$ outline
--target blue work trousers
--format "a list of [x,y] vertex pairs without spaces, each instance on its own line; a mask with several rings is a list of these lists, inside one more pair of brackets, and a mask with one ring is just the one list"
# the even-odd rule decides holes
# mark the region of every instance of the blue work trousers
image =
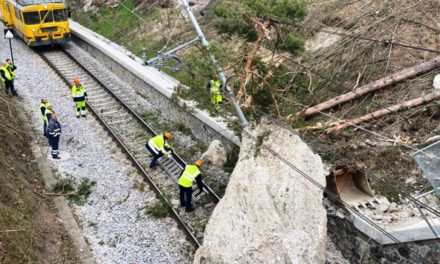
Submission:
[[192,187],[184,187],[179,185],[180,195],[180,204],[186,208],[186,211],[191,211],[192,209]]
[[50,137],[49,142],[50,140],[50,144],[52,148],[51,155],[52,153],[52,157],[56,157],[59,153],[59,142],[60,136],[55,136],[57,137]]
[[145,146],[150,153],[151,153],[152,157],[149,167],[152,168],[154,168],[157,164],[157,160],[164,155],[162,154],[164,153],[160,152],[157,154],[154,152],[148,144],[148,142]]

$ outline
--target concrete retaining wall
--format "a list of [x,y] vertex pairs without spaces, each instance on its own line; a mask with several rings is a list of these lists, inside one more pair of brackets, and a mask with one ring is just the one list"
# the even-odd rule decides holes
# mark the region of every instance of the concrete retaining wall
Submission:
[[187,106],[194,103],[182,100],[177,101],[172,99],[174,91],[179,85],[178,81],[151,67],[144,66],[141,59],[126,51],[114,43],[91,31],[75,22],[71,21],[71,28],[74,42],[93,56],[125,81],[158,109],[162,112],[164,116],[172,121],[183,123],[190,128],[194,135],[206,143],[210,143],[213,139],[219,139],[229,150],[234,145],[239,146],[240,142],[238,137],[227,127],[227,123],[220,119],[210,117],[208,112],[203,110],[192,108],[190,112]]
[[440,240],[436,239],[402,243],[423,258],[423,262],[413,254],[412,254],[400,244],[391,244],[383,245],[377,242],[357,229],[350,218],[342,217],[335,215],[328,215],[328,235],[343,255],[346,258],[352,263],[374,263],[389,264],[393,263],[410,264],[416,264],[423,263],[436,264],[440,263]]

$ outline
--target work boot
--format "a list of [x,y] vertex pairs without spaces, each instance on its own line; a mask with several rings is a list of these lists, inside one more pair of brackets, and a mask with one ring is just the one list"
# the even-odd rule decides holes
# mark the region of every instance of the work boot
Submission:
[[187,212],[193,212],[195,210],[193,207],[189,209],[184,210]]
[[62,159],[57,155],[52,155],[52,158],[55,159]]

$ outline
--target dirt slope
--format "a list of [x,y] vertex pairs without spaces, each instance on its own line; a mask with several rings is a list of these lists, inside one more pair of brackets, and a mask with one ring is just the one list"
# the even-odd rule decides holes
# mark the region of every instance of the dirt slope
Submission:
[[10,98],[5,98],[1,87],[0,104],[0,223],[0,263],[4,264],[33,263],[73,263],[79,263],[72,243],[56,215],[54,206],[50,199],[45,198],[41,193],[46,192],[42,179],[29,147],[29,140],[22,131],[20,121],[15,119],[15,113],[20,110],[10,103]]

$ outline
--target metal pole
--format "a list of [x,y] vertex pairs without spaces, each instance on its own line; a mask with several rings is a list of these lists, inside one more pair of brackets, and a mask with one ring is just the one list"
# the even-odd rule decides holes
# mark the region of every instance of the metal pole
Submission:
[[[222,84],[222,88],[227,91],[227,96],[233,104],[234,108],[242,126],[245,127],[249,124],[248,123],[240,107],[236,101],[234,96],[231,90],[226,85],[226,77],[224,71],[219,64],[214,55],[210,53],[210,58],[216,68],[219,77]],[[191,9],[187,0],[181,0],[182,7],[185,9],[198,35],[201,43],[204,48],[209,52],[210,52],[210,44],[206,39]]]
[[147,64],[145,65],[150,65],[156,61],[161,57],[165,57],[170,55],[173,54],[173,53],[183,49],[195,42],[200,40],[199,39],[198,37],[185,43],[171,50],[157,56],[145,62]]
[[12,48],[11,39],[9,39],[10,49],[11,56],[12,64],[15,65],[13,55]]

